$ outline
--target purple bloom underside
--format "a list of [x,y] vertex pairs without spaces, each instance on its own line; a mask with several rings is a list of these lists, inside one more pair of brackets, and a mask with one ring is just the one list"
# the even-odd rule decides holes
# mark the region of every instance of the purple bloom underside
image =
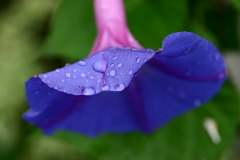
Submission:
[[85,59],[73,64],[39,76],[30,78],[26,83],[26,89],[27,101],[32,108],[23,115],[25,120],[36,125],[43,130],[45,134],[51,134],[58,130],[63,130],[72,131],[85,134],[91,136],[96,136],[102,133],[124,133],[132,131],[142,131],[147,133],[152,131],[161,126],[173,118],[192,108],[199,106],[211,98],[218,92],[226,77],[226,68],[222,57],[218,50],[211,43],[195,34],[187,32],[180,32],[169,35],[164,39],[162,49],[155,52],[150,49],[146,49],[138,50],[134,48],[110,48],[99,52],[90,56]]

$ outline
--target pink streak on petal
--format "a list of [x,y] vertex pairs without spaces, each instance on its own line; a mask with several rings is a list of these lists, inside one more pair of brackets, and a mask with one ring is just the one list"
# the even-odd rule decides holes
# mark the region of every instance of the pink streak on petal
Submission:
[[125,12],[122,0],[95,0],[94,8],[95,10],[96,23],[98,31],[98,34],[91,51],[90,54],[91,55],[99,51],[107,48],[111,46],[114,47],[119,47],[123,46],[128,47],[135,47],[139,49],[142,48],[142,47],[132,35],[128,28],[126,21],[125,14]]

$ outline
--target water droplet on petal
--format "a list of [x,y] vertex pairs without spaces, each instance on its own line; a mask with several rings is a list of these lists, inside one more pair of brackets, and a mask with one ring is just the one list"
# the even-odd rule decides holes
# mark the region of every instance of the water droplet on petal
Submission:
[[196,107],[201,105],[202,103],[200,99],[195,99],[193,102]]
[[156,52],[152,49],[147,49],[147,52]]
[[83,88],[83,95],[92,95],[96,93],[95,89],[90,87],[85,87],[87,88]]
[[104,91],[108,91],[109,89],[109,87],[110,86],[106,85],[102,87],[103,92]]
[[215,60],[219,60],[220,58],[221,57],[217,54],[215,54],[214,57]]
[[73,72],[77,72],[77,69],[74,69]]
[[34,94],[39,94],[41,92],[38,90],[34,92],[36,93]]
[[134,72],[134,77],[136,77],[138,73],[137,71],[135,74]]
[[76,76],[73,76],[73,78],[76,78]]
[[122,91],[125,87],[126,86],[122,83],[120,84],[118,84],[114,86],[115,90],[118,91]]
[[84,77],[87,75],[85,73],[80,73],[82,74],[79,76]]
[[70,66],[70,63],[66,63],[65,66],[65,67]]
[[134,50],[138,50],[134,47],[132,47],[131,50],[136,51]]
[[192,48],[189,48],[183,51],[184,54],[189,54],[187,53],[191,52]]
[[69,77],[70,79],[71,75],[70,73],[66,73],[65,75],[68,79]]
[[60,81],[65,82],[65,80],[63,79]]
[[124,50],[127,48],[123,46],[122,45],[121,49]]
[[136,63],[139,63],[141,59],[139,58],[137,58],[136,61]]
[[169,92],[172,92],[174,90],[173,86],[169,85],[167,88],[168,93]]
[[44,104],[43,109],[46,109],[48,105],[45,105]]
[[113,62],[110,66],[110,67],[114,67],[114,63]]
[[129,75],[132,75],[133,71],[131,71],[133,70],[129,71]]
[[142,52],[147,52],[147,50],[148,49],[144,48],[143,47]]
[[103,73],[105,72],[107,64],[107,62],[103,60],[100,60],[96,62],[93,64],[93,69],[98,72]]
[[123,65],[124,64],[120,63],[119,62],[118,67],[122,67]]
[[54,70],[57,72],[60,72],[60,70],[58,69]]
[[116,60],[117,58],[117,56],[115,56],[114,55],[113,60]]
[[47,75],[42,76],[45,78],[47,78]]
[[83,60],[82,60],[78,62],[79,65],[84,66],[86,65],[86,62]]
[[184,98],[185,97],[185,93],[184,92],[180,92],[179,95],[180,98]]
[[92,76],[90,76],[90,79],[94,79],[94,77]]
[[112,76],[115,76],[116,74],[116,70],[111,70],[109,74]]

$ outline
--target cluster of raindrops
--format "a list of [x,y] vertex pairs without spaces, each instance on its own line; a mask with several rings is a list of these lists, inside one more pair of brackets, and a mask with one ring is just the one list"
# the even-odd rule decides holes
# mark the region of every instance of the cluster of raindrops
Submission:
[[115,48],[111,47],[111,48],[99,52],[95,54],[77,62],[71,65],[67,64],[62,68],[39,76],[48,86],[57,90],[65,92],[69,94],[80,95],[92,95],[98,93],[102,91],[122,91],[126,87],[127,87],[133,77],[136,76],[138,69],[154,55],[154,51],[150,49],[143,49],[139,50],[135,48],[125,48],[127,47]]
[[141,66],[154,55],[154,51],[150,49],[145,49],[138,50],[138,49],[134,47],[130,48],[123,47],[119,48],[111,48],[107,50],[103,51],[105,52],[104,57],[106,61],[107,61],[109,65],[106,69],[105,77],[106,83],[108,87],[103,87],[104,90],[118,91],[122,91],[124,88],[128,86],[132,79],[134,77]]

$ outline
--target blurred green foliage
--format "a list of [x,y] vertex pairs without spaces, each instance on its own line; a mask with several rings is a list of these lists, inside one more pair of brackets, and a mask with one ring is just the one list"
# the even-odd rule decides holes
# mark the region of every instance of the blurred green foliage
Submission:
[[[19,160],[54,160],[67,159],[71,160],[80,159],[84,160],[99,159],[106,160],[119,159],[139,160],[143,159],[160,160],[218,160],[222,157],[226,160],[230,159],[228,155],[224,155],[226,149],[232,142],[237,133],[237,128],[239,124],[239,104],[237,94],[230,81],[224,84],[223,89],[213,100],[201,107],[187,113],[177,118],[162,128],[150,135],[143,135],[139,133],[134,133],[123,135],[103,135],[96,139],[92,139],[71,133],[60,132],[50,137],[46,137],[34,127],[21,120],[21,114],[28,108],[24,96],[24,82],[33,75],[52,70],[56,67],[61,67],[64,63],[76,61],[88,55],[96,34],[96,28],[94,24],[93,0],[30,0],[0,1],[0,71],[1,75],[0,84],[0,159]],[[161,48],[161,43],[164,37],[171,33],[185,30],[196,33],[212,42],[222,50],[239,50],[239,27],[240,0],[234,0],[225,1],[219,0],[175,0],[171,1],[165,0],[125,0],[127,18],[130,30],[136,38],[144,47],[156,49]],[[219,144],[214,144],[203,125],[207,117],[213,119],[217,124],[221,140]],[[231,159],[238,160],[240,157],[235,156]]]

